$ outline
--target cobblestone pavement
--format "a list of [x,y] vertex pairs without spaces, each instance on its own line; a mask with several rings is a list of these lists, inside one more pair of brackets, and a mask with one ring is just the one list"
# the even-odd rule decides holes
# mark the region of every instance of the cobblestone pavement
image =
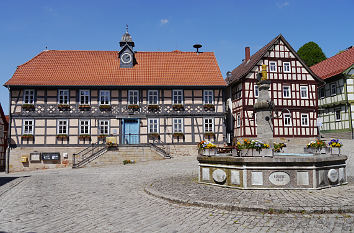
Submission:
[[288,213],[284,214],[253,212],[231,211],[175,204],[149,195],[143,191],[146,186],[157,180],[172,176],[192,175],[197,173],[197,162],[195,158],[189,157],[182,157],[169,160],[158,161],[129,165],[124,165],[96,168],[72,169],[63,169],[39,171],[29,173],[1,174],[0,177],[19,176],[29,176],[17,179],[0,187],[0,231],[9,232],[258,232],[354,232],[354,214],[314,214]]

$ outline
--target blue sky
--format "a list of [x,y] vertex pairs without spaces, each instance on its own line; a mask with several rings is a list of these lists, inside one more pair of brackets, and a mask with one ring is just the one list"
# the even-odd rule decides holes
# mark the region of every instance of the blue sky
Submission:
[[[0,80],[2,84],[11,78],[17,66],[27,61],[45,49],[62,50],[119,50],[118,44],[127,23],[136,46],[135,51],[171,51],[177,49],[183,51],[194,51],[192,45],[200,42],[203,46],[202,51],[214,51],[224,78],[226,72],[233,69],[240,64],[244,56],[244,46],[250,46],[252,54],[262,47],[281,32],[296,51],[305,43],[313,41],[320,45],[327,57],[333,56],[339,51],[353,45],[354,33],[354,15],[352,11],[354,4],[353,0],[320,1],[300,0],[266,0],[261,1],[227,0],[174,0],[169,1],[141,0],[122,1],[118,0],[87,0],[83,1],[65,0],[58,1],[50,0],[0,0]],[[3,106],[6,113],[8,112],[8,93],[6,88],[0,87],[0,102]]]

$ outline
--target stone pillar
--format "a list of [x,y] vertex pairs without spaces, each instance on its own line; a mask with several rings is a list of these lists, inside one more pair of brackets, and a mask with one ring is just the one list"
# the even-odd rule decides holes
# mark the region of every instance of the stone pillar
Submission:
[[257,100],[254,106],[255,111],[257,115],[256,119],[257,127],[257,139],[265,143],[269,144],[272,149],[273,143],[273,131],[271,101],[269,94],[270,82],[269,80],[261,80],[260,82],[259,91],[259,95]]

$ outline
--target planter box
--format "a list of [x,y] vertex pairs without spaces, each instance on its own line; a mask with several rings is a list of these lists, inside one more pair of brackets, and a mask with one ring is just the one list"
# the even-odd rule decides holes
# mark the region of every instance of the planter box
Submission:
[[306,153],[319,154],[330,154],[330,148],[327,147],[318,149],[316,148],[311,147],[307,148],[304,148],[304,152]]
[[341,153],[341,148],[339,147],[331,147],[330,149],[330,153],[333,155],[340,155]]
[[89,135],[79,135],[79,139],[83,140],[87,140],[85,139],[90,140],[91,140],[91,136]]
[[33,140],[34,138],[34,136],[32,135],[26,134],[28,135],[23,135],[22,134],[21,139]]
[[89,105],[79,105],[79,109],[82,110],[88,110],[92,107]]
[[31,111],[35,110],[35,106],[32,104],[23,104],[22,106],[22,110]]
[[178,111],[183,111],[184,110],[184,106],[181,104],[174,104],[173,106],[173,110]]
[[57,106],[59,110],[69,110],[70,109],[70,105],[66,104],[58,104]]
[[100,105],[99,108],[101,111],[107,111],[111,110],[111,105]]
[[159,111],[160,110],[160,106],[158,105],[148,105],[148,110],[151,111]]
[[133,105],[129,105],[128,104],[127,109],[134,110],[136,111],[140,109],[140,106],[139,105],[131,104]]
[[207,156],[216,156],[217,154],[217,148],[214,148],[210,149],[205,149],[202,151],[202,155]]
[[273,155],[273,153],[271,149],[263,149],[260,151],[258,151],[254,149],[243,149],[238,152],[239,156],[244,157],[272,157]]
[[184,137],[184,133],[173,133],[173,137]]
[[207,104],[203,105],[204,110],[207,111],[214,111],[215,109],[215,105],[211,104]]
[[58,139],[67,140],[68,139],[68,135],[57,135],[56,138]]

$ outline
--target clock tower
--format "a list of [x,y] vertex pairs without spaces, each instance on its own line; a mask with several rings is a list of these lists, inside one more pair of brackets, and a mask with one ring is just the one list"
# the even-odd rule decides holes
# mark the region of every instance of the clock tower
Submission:
[[133,49],[134,45],[134,43],[131,36],[128,32],[128,24],[126,27],[126,31],[123,35],[121,39],[120,44],[121,50],[119,51],[120,67],[123,68],[131,68],[134,66],[135,62],[135,58]]

